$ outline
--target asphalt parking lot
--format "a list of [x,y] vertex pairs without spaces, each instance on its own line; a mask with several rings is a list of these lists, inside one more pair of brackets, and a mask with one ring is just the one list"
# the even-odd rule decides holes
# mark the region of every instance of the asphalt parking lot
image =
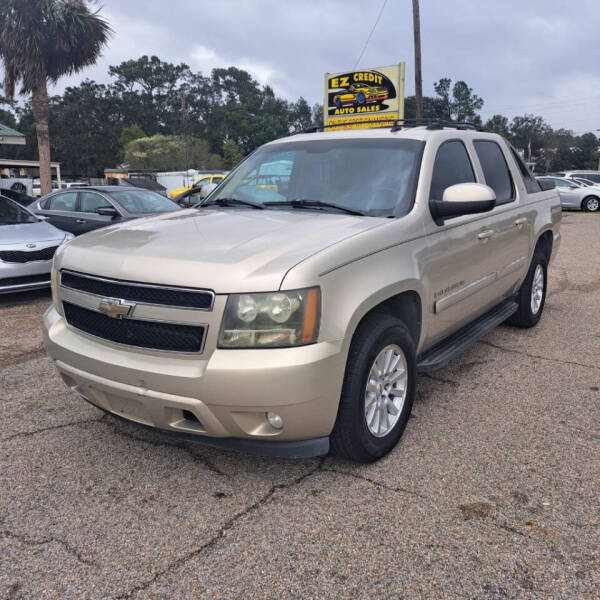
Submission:
[[562,247],[551,271],[545,315],[532,331],[502,326],[445,369],[421,378],[412,418],[401,443],[388,457],[373,465],[359,466],[333,458],[293,461],[255,458],[200,446],[119,422],[81,401],[63,385],[41,345],[40,318],[50,300],[47,291],[0,298],[0,598],[404,598],[574,598],[600,598],[600,216],[580,213],[564,214]]

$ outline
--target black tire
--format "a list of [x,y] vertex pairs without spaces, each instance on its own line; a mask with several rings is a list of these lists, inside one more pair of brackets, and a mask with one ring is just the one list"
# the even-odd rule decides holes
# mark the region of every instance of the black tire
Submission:
[[[416,386],[416,365],[415,352],[416,346],[408,330],[402,321],[388,313],[380,312],[367,317],[359,327],[351,343],[337,418],[331,437],[331,447],[334,454],[359,462],[366,463],[376,460],[392,450],[399,440],[406,426],[413,404]],[[383,437],[377,437],[370,432],[365,417],[365,392],[370,369],[381,350],[392,343],[402,349],[406,363],[407,380],[405,400],[397,420],[388,434]]]
[[600,199],[595,196],[587,196],[582,202],[582,209],[587,212],[598,212],[600,209]]
[[342,107],[342,103],[340,98],[336,98],[335,100],[335,104],[338,109],[341,109]]
[[[535,326],[540,319],[544,308],[546,296],[547,282],[547,266],[548,262],[547,257],[541,249],[537,248],[536,249],[526,277],[517,295],[518,310],[506,321],[507,324],[523,328],[529,328]],[[543,273],[543,289],[541,301],[539,308],[536,313],[532,309],[532,288],[535,274],[539,264]]]

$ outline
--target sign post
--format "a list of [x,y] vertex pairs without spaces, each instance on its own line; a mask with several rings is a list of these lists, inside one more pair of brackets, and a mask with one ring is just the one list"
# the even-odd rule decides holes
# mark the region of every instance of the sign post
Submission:
[[[404,119],[404,89],[405,63],[401,61],[398,65],[338,73],[324,73],[324,124],[329,130],[346,129],[362,129],[376,126],[391,127],[396,119]],[[381,126],[372,122],[381,122]]]

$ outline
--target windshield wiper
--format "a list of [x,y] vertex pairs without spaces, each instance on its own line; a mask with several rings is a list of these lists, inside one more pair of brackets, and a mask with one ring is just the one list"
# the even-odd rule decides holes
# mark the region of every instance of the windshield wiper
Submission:
[[294,208],[330,208],[335,209],[354,215],[365,216],[366,213],[358,210],[335,204],[318,200],[302,199],[294,199],[286,202],[273,202],[268,205],[277,205],[279,206],[288,205]]
[[206,203],[202,202],[195,206],[199,207],[204,206],[209,206],[215,204],[221,207],[225,206],[229,206],[244,205],[259,209],[264,209],[265,205],[259,202],[256,202],[234,198],[217,198]]

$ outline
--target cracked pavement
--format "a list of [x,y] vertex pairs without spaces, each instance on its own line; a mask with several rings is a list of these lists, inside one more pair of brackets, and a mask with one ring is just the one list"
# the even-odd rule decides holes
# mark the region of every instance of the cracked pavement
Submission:
[[527,331],[502,326],[442,370],[420,378],[413,414],[401,443],[389,456],[372,465],[356,465],[331,457],[298,461],[256,458],[209,448],[112,419],[67,391],[41,347],[40,316],[50,300],[47,291],[0,298],[0,598],[68,599],[167,598],[482,598],[600,598],[600,316],[600,216],[572,212],[564,214],[562,247],[551,269],[546,311],[538,327]]

